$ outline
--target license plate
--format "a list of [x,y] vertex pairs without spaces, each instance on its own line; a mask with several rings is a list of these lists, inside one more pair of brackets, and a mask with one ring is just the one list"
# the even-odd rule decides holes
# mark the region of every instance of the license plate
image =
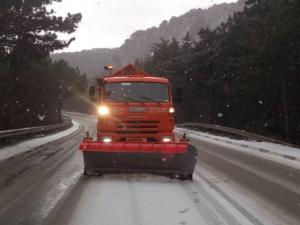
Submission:
[[146,107],[129,107],[129,112],[146,112]]

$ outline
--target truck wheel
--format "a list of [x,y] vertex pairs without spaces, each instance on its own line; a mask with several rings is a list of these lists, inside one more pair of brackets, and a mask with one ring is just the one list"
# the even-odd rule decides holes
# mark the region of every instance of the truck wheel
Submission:
[[104,174],[105,173],[101,172],[85,168],[84,169],[84,173],[83,171],[84,176],[103,176]]
[[89,173],[85,167],[83,172],[84,176],[89,176]]
[[192,182],[193,178],[192,174],[180,174],[178,178],[179,180],[183,181],[187,180],[191,180]]

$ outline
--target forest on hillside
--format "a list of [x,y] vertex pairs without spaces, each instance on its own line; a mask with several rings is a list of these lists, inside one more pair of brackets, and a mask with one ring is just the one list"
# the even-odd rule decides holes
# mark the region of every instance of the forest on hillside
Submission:
[[53,63],[49,57],[51,52],[67,47],[74,39],[64,40],[59,40],[56,33],[73,33],[76,29],[78,24],[81,19],[81,14],[69,14],[65,18],[55,16],[56,13],[46,7],[54,1],[48,0],[17,0],[13,1],[7,0],[1,0],[0,5],[0,115],[0,130],[49,124],[61,122],[61,117],[62,101],[69,96],[78,92],[84,92],[87,85],[86,76],[77,69],[73,69],[65,62],[61,60]]
[[299,144],[300,134],[300,2],[296,0],[248,0],[244,11],[235,13],[226,23],[222,23],[219,27],[213,30],[203,29],[199,32],[199,41],[195,42],[191,40],[189,32],[183,40],[174,39],[170,41],[163,39],[153,46],[152,52],[143,60],[137,60],[136,64],[152,74],[164,75],[172,80],[174,89],[180,87],[183,91],[183,102],[177,105],[179,122],[191,121],[212,123],[254,132]]

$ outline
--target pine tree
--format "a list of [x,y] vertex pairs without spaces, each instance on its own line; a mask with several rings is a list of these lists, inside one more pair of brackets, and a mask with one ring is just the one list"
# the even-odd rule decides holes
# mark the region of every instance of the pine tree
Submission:
[[0,4],[0,88],[0,99],[1,103],[0,108],[1,119],[0,124],[0,129],[6,129],[25,126],[31,126],[59,122],[61,119],[61,102],[58,81],[54,79],[52,71],[52,64],[48,57],[51,52],[68,46],[75,39],[62,40],[58,39],[56,32],[72,34],[76,29],[78,24],[81,19],[81,14],[68,14],[65,18],[55,16],[54,10],[49,10],[48,5],[57,0],[2,0]]

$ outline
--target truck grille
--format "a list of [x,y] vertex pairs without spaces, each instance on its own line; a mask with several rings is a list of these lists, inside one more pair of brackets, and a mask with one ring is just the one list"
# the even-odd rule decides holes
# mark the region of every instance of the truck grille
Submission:
[[124,134],[133,134],[137,133],[146,134],[154,134],[158,133],[159,123],[161,122],[157,121],[116,121],[116,123],[117,133]]

